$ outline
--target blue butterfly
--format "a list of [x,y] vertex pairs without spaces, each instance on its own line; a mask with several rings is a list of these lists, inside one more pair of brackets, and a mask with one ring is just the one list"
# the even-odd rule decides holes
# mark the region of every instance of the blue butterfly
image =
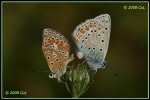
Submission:
[[109,15],[107,14],[103,14],[98,16],[93,19],[86,20],[86,21],[78,25],[74,31],[72,35],[73,38],[78,48],[78,52],[76,53],[79,59],[83,58],[84,56],[85,60],[92,69],[97,71],[98,68],[105,68],[105,59],[108,48],[110,38],[111,24],[111,19]]

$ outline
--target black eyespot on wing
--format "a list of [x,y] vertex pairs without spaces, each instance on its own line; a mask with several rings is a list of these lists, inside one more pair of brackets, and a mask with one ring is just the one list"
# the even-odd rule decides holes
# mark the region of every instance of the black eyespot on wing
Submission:
[[90,48],[87,49],[90,50]]
[[81,41],[84,42],[84,40]]
[[104,40],[101,41],[104,42]]
[[102,51],[102,49],[99,50]]
[[97,35],[100,36],[100,34]]
[[60,53],[62,51],[59,50],[58,52]]
[[96,30],[93,31],[96,32]]
[[104,29],[107,30],[107,27]]
[[87,39],[87,37],[84,38]]
[[94,47],[93,49],[95,49]]

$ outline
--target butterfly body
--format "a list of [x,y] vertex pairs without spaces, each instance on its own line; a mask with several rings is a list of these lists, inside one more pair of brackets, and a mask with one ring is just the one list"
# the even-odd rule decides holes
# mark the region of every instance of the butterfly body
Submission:
[[104,68],[103,66],[105,62],[105,58],[107,51],[109,43],[110,34],[111,24],[110,16],[107,14],[105,14],[98,16],[93,19],[86,20],[86,21],[77,26],[72,35],[75,42],[78,48],[80,53],[76,53],[79,54],[79,58],[81,58],[80,55],[84,55],[83,56],[88,64],[89,64],[92,69],[97,70],[99,68]]

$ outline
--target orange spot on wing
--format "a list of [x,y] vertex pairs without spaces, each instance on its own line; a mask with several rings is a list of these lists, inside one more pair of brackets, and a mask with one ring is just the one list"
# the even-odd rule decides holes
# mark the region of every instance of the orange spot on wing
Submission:
[[96,22],[94,22],[93,26],[96,27]]
[[80,30],[81,33],[84,34],[85,30]]
[[45,47],[48,47],[48,44],[45,44]]
[[88,26],[92,27],[94,25],[91,24]]
[[57,45],[62,46],[65,44],[63,42],[58,42],[60,43]]
[[55,39],[50,40],[53,42],[51,43],[55,43]]
[[87,32],[89,29],[89,27],[86,27]]
[[46,42],[51,43],[52,41],[50,39]]
[[80,38],[80,35],[79,34],[76,38],[77,42]]
[[65,51],[68,50],[68,45],[63,45],[63,47]]
[[58,44],[60,42],[57,40],[55,40],[55,43]]
[[82,36],[81,32],[78,37],[78,39],[79,41]]

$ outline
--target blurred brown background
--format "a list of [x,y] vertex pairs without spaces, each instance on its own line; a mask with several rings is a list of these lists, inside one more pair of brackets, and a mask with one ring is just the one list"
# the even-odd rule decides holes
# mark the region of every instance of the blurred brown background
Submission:
[[[31,71],[35,69],[42,70],[49,70],[47,63],[42,52],[41,44],[42,42],[42,32],[44,28],[51,28],[56,30],[66,36],[69,41],[71,45],[71,53],[76,51],[75,44],[71,37],[71,35],[76,26],[83,22],[87,19],[93,18],[101,14],[108,13],[111,17],[112,25],[110,41],[108,52],[106,58],[107,64],[107,68],[98,70],[95,76],[95,82],[82,97],[86,98],[142,98],[147,97],[148,93],[148,3],[121,3],[117,2],[111,3],[98,2],[92,3],[71,2],[69,3],[63,2],[59,3],[49,2],[23,2],[3,2],[2,7],[2,31],[1,35],[2,37],[2,58],[3,56],[2,64],[3,80],[2,91],[3,97],[14,97],[37,98],[65,98],[71,97],[65,88],[64,84],[58,83],[56,79],[49,79],[47,73],[34,73]],[[26,91],[28,95],[6,95],[5,92],[8,91],[21,91]],[[123,7],[125,6],[143,6],[146,8],[143,10],[138,9],[130,10],[125,10]],[[112,70],[118,74],[116,78],[112,72]]]

